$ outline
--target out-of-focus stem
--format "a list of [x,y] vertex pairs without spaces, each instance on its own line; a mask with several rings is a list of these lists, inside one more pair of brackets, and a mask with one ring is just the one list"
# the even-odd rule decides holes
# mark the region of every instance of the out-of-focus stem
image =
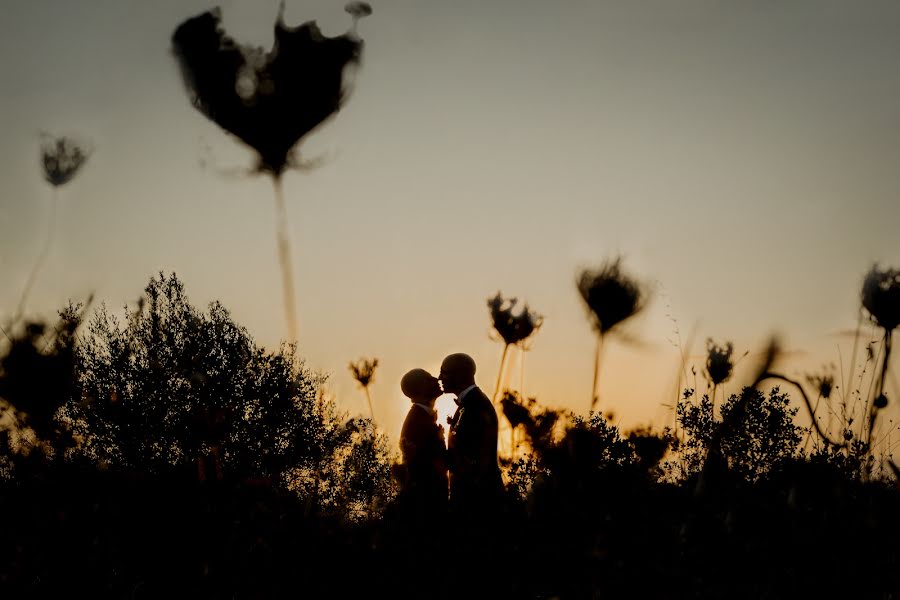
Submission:
[[881,396],[884,392],[885,383],[888,369],[892,346],[892,331],[886,330],[883,344],[884,348],[884,355],[880,380],[877,385],[875,397],[871,398],[872,403],[866,442],[870,453],[872,450],[871,443],[873,431],[878,417],[878,413],[880,409],[876,406],[875,399]]
[[492,403],[496,404],[497,398],[499,394],[502,380],[502,376],[504,371],[509,348],[509,344],[505,344],[502,354],[500,366],[498,371],[497,380],[495,386],[495,391],[493,396]]
[[31,271],[27,280],[12,320],[13,323],[17,322],[21,316],[25,306],[27,298],[36,279],[38,273],[45,262],[51,248],[55,225],[58,196],[58,188],[54,185],[51,201],[51,205],[47,233],[44,245]]
[[373,406],[369,389],[369,387],[365,385],[364,389],[366,397],[370,411],[370,416],[374,424],[374,413]]
[[[848,446],[847,441],[838,440],[834,440],[828,436],[827,432],[823,431],[815,418],[815,411],[809,398],[801,384],[798,382],[778,373],[766,371],[758,376],[755,385],[767,379],[774,379],[779,380],[794,386],[799,392],[811,417],[811,421],[814,429],[820,438],[828,445],[837,448],[843,448]],[[743,394],[738,407],[743,411],[743,406],[746,402]]]
[[278,255],[282,274],[283,294],[283,301],[288,332],[289,342],[293,343],[297,341],[297,326],[296,305],[288,223],[281,176],[274,176],[273,183],[275,192],[277,240]]
[[599,399],[599,394],[597,389],[599,376],[601,355],[603,344],[603,334],[598,334],[594,364],[594,369],[591,401],[590,410],[593,410]]

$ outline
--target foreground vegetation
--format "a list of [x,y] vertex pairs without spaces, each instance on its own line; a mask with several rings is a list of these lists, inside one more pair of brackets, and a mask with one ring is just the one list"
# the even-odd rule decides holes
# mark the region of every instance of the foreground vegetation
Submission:
[[[891,461],[881,458],[863,434],[848,429],[839,441],[799,426],[787,387],[763,387],[760,382],[774,377],[769,359],[750,386],[714,405],[715,394],[686,390],[677,407],[675,430],[620,432],[605,416],[591,412],[587,418],[547,409],[508,390],[498,405],[518,446],[502,458],[508,485],[504,509],[484,524],[447,513],[414,522],[394,504],[393,445],[367,419],[349,418],[322,391],[323,378],[305,368],[291,345],[265,352],[218,302],[204,311],[191,306],[177,277],[160,275],[149,282],[141,306],[119,318],[102,307],[91,314],[77,304],[65,308],[55,326],[22,325],[6,343],[0,364],[0,510],[4,520],[0,557],[0,587],[8,597],[84,594],[105,597],[247,597],[387,595],[417,597],[458,597],[465,594],[523,598],[640,597],[853,597],[892,598],[900,591],[900,493]],[[732,353],[716,346],[708,365],[712,382],[731,373],[720,364]],[[505,347],[528,337],[507,334]],[[494,313],[502,313],[502,301],[492,298]]]

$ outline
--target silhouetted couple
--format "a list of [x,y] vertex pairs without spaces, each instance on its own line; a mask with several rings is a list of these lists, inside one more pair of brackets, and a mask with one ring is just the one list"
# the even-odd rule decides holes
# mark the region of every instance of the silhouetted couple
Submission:
[[[424,517],[441,515],[449,505],[451,513],[475,519],[489,518],[499,505],[502,492],[502,481],[498,464],[498,418],[491,401],[475,384],[476,364],[467,354],[451,354],[444,359],[438,379],[423,369],[413,369],[401,379],[401,390],[412,402],[401,433],[401,449],[406,471],[400,498],[401,505],[409,514]],[[444,430],[437,422],[435,400],[444,393],[454,394],[457,407],[455,414],[448,420],[450,428],[447,446],[444,445]]]

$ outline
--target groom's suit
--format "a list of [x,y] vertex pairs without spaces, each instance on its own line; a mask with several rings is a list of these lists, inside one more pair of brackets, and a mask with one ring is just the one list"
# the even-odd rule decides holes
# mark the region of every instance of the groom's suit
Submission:
[[450,469],[450,503],[456,509],[462,511],[482,511],[493,506],[498,499],[502,490],[502,481],[498,464],[498,416],[490,400],[478,387],[473,386],[461,392],[457,400],[458,409],[450,421],[451,426],[448,443],[448,465]]

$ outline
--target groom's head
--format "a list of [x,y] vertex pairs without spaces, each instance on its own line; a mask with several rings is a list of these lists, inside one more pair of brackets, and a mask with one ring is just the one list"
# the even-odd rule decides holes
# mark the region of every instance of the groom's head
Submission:
[[446,357],[442,363],[439,377],[443,386],[444,392],[458,394],[475,383],[474,377],[476,370],[476,366],[475,362],[469,355],[461,353],[456,353]]
[[413,369],[405,374],[401,380],[401,389],[404,395],[414,402],[426,404],[431,403],[443,393],[439,384],[438,379],[423,369]]

